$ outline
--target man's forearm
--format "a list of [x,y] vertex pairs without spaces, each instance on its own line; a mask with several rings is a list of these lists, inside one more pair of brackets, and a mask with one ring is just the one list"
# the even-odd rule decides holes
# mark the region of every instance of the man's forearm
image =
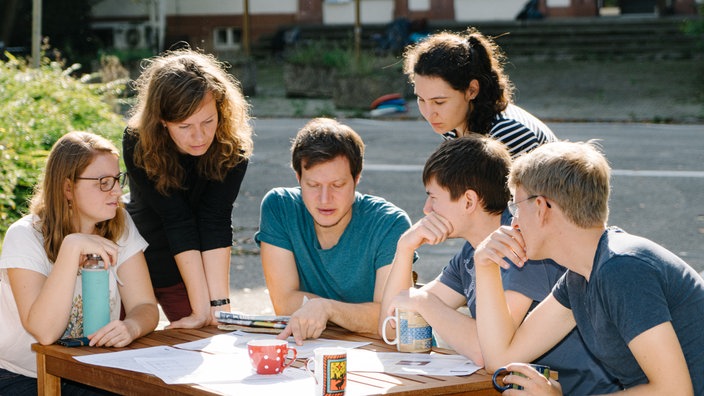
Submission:
[[296,290],[282,295],[277,295],[270,290],[270,296],[274,310],[276,315],[291,315],[303,306],[304,302],[308,299],[319,298],[317,295],[310,293]]
[[484,363],[477,333],[476,320],[444,304],[436,299],[433,304],[421,305],[418,307],[421,315],[435,330],[439,335],[452,349],[474,361],[478,365],[482,366]]
[[487,368],[496,368],[512,360],[505,357],[515,331],[515,328],[510,316],[502,288],[500,271],[498,266],[494,267],[478,267],[475,272],[477,281],[476,291],[477,295],[476,311],[477,321],[477,334]]
[[329,313],[329,321],[351,331],[359,333],[369,333],[376,334],[381,305],[379,302],[359,303],[348,303],[332,300],[327,300]]
[[377,332],[381,331],[381,325],[392,300],[398,293],[413,286],[412,268],[415,249],[403,249],[399,246],[393,261],[390,273],[388,277],[384,288],[382,301],[379,310],[380,314],[377,321]]

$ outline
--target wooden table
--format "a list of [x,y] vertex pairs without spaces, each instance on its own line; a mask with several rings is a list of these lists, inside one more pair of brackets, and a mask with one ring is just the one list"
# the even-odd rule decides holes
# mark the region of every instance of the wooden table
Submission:
[[[36,352],[38,373],[38,395],[61,395],[60,382],[62,378],[79,382],[120,394],[191,395],[213,395],[213,392],[197,385],[167,385],[157,377],[149,374],[82,363],[72,358],[76,356],[164,345],[173,345],[205,338],[228,332],[214,326],[201,329],[178,329],[157,331],[134,342],[126,348],[106,348],[86,347],[68,348],[54,344],[46,346],[33,344],[32,349]],[[498,395],[491,384],[491,377],[483,369],[469,376],[446,376],[402,375],[381,373],[349,372],[347,380],[355,383],[356,389],[364,389],[365,393],[374,394],[419,395]],[[383,352],[395,352],[395,347],[386,344],[376,337],[360,334],[356,334],[340,328],[334,327],[325,330],[321,338],[372,342],[361,349]],[[300,366],[304,365],[304,360],[300,359],[293,365]],[[439,349],[435,352],[452,353],[446,350]]]

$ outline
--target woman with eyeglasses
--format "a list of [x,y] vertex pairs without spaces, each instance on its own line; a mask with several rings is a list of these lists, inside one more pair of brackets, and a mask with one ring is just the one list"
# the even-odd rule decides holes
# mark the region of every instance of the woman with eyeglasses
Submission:
[[513,86],[503,67],[505,57],[494,41],[472,27],[463,33],[439,32],[406,49],[404,56],[404,70],[414,87],[420,112],[436,133],[441,134],[446,140],[474,133],[485,135],[504,143],[513,159],[543,144],[557,139],[549,127],[533,115],[513,103]]
[[[117,147],[104,138],[88,132],[69,132],[56,142],[48,157],[42,181],[31,200],[30,213],[11,225],[4,238],[0,262],[0,395],[37,395],[35,352],[31,351],[31,343],[51,344],[61,338],[83,337],[83,306],[80,267],[88,254],[99,254],[114,275],[109,276],[110,322],[92,334],[86,334],[93,346],[122,347],[154,330],[157,326],[159,314],[143,252],[147,245],[119,200],[122,193],[120,182],[125,176],[120,171]],[[62,383],[62,393],[67,395],[101,393],[75,383]],[[124,308],[124,319],[119,317]]]
[[130,198],[127,209],[149,244],[145,254],[156,296],[170,323],[169,328],[196,328],[217,323],[213,312],[230,310],[229,278],[232,240],[232,210],[245,174],[253,146],[248,104],[245,100],[238,83],[213,56],[188,49],[179,49],[151,59],[136,83],[138,98],[123,138],[125,162],[129,175]]

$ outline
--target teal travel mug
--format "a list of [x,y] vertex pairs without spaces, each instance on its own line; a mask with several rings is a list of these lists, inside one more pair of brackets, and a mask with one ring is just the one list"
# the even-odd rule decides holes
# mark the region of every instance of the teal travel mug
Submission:
[[109,292],[109,274],[100,255],[94,254],[88,254],[81,268],[82,288],[83,314],[83,334],[87,337],[109,323],[110,319]]

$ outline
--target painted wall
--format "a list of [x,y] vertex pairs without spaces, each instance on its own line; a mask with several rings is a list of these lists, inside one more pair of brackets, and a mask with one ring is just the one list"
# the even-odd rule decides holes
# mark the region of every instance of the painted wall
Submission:
[[249,9],[250,13],[255,14],[296,14],[298,11],[298,0],[249,0]]
[[[394,4],[394,0],[360,0],[360,15],[361,23],[378,24],[383,24],[393,21]],[[355,2],[351,0],[337,0],[335,1],[325,1],[323,4],[323,23],[327,25],[354,24],[355,20]]]
[[[167,13],[178,15],[207,15],[228,13],[235,14],[242,14],[244,7],[243,0],[200,0],[196,1],[190,0],[165,0],[172,7],[167,9]],[[249,0],[249,10],[250,14],[295,13],[298,11],[297,0]]]
[[[218,15],[227,14],[242,15],[244,6],[243,0],[196,0],[164,0],[167,16],[190,15]],[[148,13],[148,6],[154,1],[148,0],[133,1],[121,0],[104,0],[93,6],[93,15],[98,18],[105,17],[146,17]],[[249,14],[296,14],[298,10],[298,0],[249,0]]]
[[513,20],[526,3],[526,0],[454,0],[455,14],[457,21],[477,21],[500,20]]
[[408,0],[408,7],[409,11],[426,11],[430,9],[430,0]]
[[148,15],[148,11],[146,3],[129,1],[109,0],[104,0],[92,6],[92,15],[96,18],[105,18],[107,17],[117,19],[123,17],[145,17]]

